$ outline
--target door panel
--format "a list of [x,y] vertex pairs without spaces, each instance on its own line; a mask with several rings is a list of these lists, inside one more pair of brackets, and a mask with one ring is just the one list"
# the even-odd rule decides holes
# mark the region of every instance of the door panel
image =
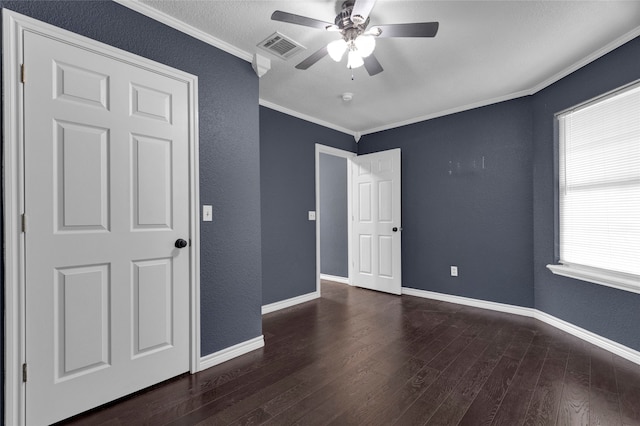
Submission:
[[138,135],[133,135],[132,139],[133,161],[133,171],[132,176],[135,219],[133,227],[137,229],[172,229],[171,218],[172,196],[171,192],[172,172],[172,141]]
[[62,100],[108,109],[109,77],[106,75],[92,71],[81,66],[76,66],[59,62],[54,60],[55,68],[54,74],[56,98]]
[[134,322],[133,326],[134,346],[134,357],[153,351],[170,348],[173,342],[172,333],[173,316],[171,298],[173,285],[172,280],[172,258],[137,262],[134,263]]
[[58,358],[56,380],[66,380],[79,375],[88,374],[109,365],[110,343],[109,312],[109,291],[110,283],[108,265],[97,265],[93,266],[57,269],[55,280],[54,306],[58,307],[54,319],[54,333],[57,349],[54,354]]
[[189,370],[189,250],[174,248],[175,239],[189,237],[188,128],[188,83],[27,31],[24,36],[24,60],[30,75],[24,86],[25,215],[29,218],[25,241],[26,360],[30,375],[26,387],[27,424],[48,424],[105,403]]
[[54,173],[56,177],[58,190],[57,207],[61,221],[58,228],[59,231],[96,230],[108,230],[109,205],[108,196],[109,191],[108,160],[109,133],[108,129],[94,127],[76,123],[62,122],[56,122],[55,140],[57,160]]
[[353,160],[356,165],[353,179],[354,205],[353,223],[355,259],[353,282],[357,286],[401,295],[401,207],[400,202],[401,180],[400,168],[401,164],[400,149],[359,156]]

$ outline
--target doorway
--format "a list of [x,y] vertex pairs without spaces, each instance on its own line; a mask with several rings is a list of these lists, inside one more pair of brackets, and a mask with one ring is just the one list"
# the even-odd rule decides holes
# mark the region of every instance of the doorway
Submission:
[[[323,210],[322,190],[323,166],[330,172],[333,166],[341,175],[346,161],[347,209],[347,277],[328,275],[328,279],[368,289],[400,295],[402,286],[401,271],[401,158],[400,148],[358,156],[354,153],[322,145],[316,143],[316,293],[321,296],[321,280],[323,264],[323,223],[326,228],[334,225],[344,213],[344,208],[325,222],[322,216]],[[325,251],[335,250],[338,254],[332,261],[342,264],[344,250],[336,246],[336,241],[330,241],[331,245]],[[343,185],[340,179],[335,176],[327,179],[330,185]],[[331,232],[326,232],[327,238],[332,238]],[[325,267],[329,267],[331,262],[325,262]]]
[[316,144],[316,231],[316,292],[321,295],[321,278],[346,284],[350,284],[351,247],[351,204],[351,159],[357,157],[355,153],[334,148],[319,144]]

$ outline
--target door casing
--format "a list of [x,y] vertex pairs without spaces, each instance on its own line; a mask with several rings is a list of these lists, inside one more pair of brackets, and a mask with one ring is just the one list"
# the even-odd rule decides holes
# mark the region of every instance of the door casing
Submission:
[[321,297],[321,275],[320,270],[321,266],[320,217],[320,154],[326,154],[347,159],[347,168],[348,226],[348,269],[349,273],[348,280],[348,284],[354,286],[355,266],[353,261],[354,249],[352,240],[353,232],[353,191],[352,184],[353,180],[352,176],[354,168],[354,159],[358,158],[356,153],[335,148],[320,144],[315,144],[315,190],[316,198],[315,202],[316,214],[316,290],[312,297],[317,298]]
[[[23,103],[21,70],[23,35],[26,31],[33,32],[137,66],[155,71],[185,82],[189,88],[189,234],[191,240],[189,272],[190,332],[190,371],[194,373],[200,370],[200,300],[199,291],[200,263],[198,137],[198,120],[197,77],[187,73],[56,27],[3,8],[3,64],[4,96],[3,105],[4,135],[3,161],[4,205],[4,248],[5,322],[4,352],[5,358],[5,385],[4,392],[5,424],[24,425],[26,405],[22,366],[26,358],[25,337],[25,264],[24,235],[22,231],[24,206],[23,137]],[[28,67],[25,72],[28,83]]]
[[321,291],[321,281],[320,277],[321,259],[320,255],[321,251],[320,240],[320,164],[320,154],[326,154],[347,159],[347,193],[348,201],[347,205],[348,223],[348,250],[349,280],[352,274],[352,264],[351,260],[352,256],[351,237],[352,227],[351,214],[351,169],[351,159],[357,157],[355,153],[319,144],[315,144],[315,191],[316,197],[315,201],[316,219],[316,297],[320,297]]

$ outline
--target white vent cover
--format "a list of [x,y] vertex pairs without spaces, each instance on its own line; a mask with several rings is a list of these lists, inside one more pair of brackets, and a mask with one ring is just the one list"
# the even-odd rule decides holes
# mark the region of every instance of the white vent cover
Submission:
[[305,49],[303,46],[278,32],[275,32],[257,45],[257,46],[278,57],[286,60],[293,56],[297,53]]

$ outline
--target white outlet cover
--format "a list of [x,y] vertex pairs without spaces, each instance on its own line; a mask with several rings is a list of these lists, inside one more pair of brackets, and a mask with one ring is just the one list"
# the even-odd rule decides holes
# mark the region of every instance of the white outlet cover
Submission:
[[451,266],[450,268],[451,276],[457,277],[458,275],[458,267],[456,266]]
[[314,211],[309,211],[308,214],[308,220],[311,221],[315,221],[316,219],[316,212]]

